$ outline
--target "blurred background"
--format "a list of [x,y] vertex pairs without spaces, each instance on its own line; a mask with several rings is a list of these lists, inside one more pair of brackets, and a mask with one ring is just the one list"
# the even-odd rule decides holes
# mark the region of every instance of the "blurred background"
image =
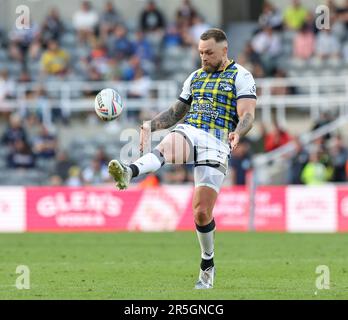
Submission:
[[[45,186],[69,186],[102,185],[111,183],[106,166],[110,159],[119,157],[121,148],[126,143],[119,138],[126,128],[138,129],[141,122],[149,119],[175,101],[187,76],[200,66],[197,44],[201,33],[210,27],[221,27],[227,32],[230,45],[230,57],[251,71],[256,79],[258,94],[256,125],[229,160],[230,170],[225,182],[225,186],[246,185],[270,185],[346,183],[348,168],[348,1],[307,1],[289,0],[273,1],[217,0],[213,2],[207,0],[121,1],[97,1],[62,0],[58,3],[52,0],[0,0],[0,185]],[[104,124],[94,113],[94,98],[96,93],[106,87],[116,88],[123,98],[125,110],[119,120]],[[165,184],[193,184],[192,168],[188,166],[164,166],[158,173],[135,181],[143,187]],[[323,11],[330,14],[323,18]],[[29,8],[29,20],[26,13]]]

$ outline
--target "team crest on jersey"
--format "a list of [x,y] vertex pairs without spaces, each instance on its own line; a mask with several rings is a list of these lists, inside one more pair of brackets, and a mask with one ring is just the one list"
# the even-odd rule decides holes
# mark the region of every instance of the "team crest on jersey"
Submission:
[[227,82],[220,82],[219,85],[219,90],[227,92],[231,92],[233,89],[232,84],[231,84]]

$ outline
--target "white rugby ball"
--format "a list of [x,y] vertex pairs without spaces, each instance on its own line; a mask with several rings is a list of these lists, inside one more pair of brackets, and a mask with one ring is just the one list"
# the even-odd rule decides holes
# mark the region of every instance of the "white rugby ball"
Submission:
[[119,117],[122,112],[123,108],[121,96],[119,94],[115,89],[107,88],[102,90],[96,95],[95,102],[95,111],[99,118],[100,118],[104,121],[110,121],[115,119]]

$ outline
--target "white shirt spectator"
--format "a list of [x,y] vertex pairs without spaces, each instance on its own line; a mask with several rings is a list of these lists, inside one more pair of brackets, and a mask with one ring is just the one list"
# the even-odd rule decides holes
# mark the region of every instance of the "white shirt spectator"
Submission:
[[7,97],[12,97],[14,96],[15,88],[15,82],[7,77],[7,75],[1,75],[0,73],[0,101],[4,100]]
[[91,31],[96,27],[99,21],[98,13],[94,11],[90,9],[90,10],[86,11],[80,10],[75,13],[73,17],[73,25],[76,30]]
[[148,76],[142,75],[144,76],[135,77],[137,78],[130,82],[128,87],[129,89],[129,94],[134,97],[145,98],[149,97],[149,94],[151,86],[151,80]]
[[254,36],[253,40],[252,38],[251,44],[255,52],[259,54],[267,54],[271,56],[276,56],[280,54],[281,50],[281,40],[278,34],[275,33],[270,30],[268,31],[262,31]]
[[109,180],[109,175],[107,167],[105,166],[100,165],[100,166],[96,164],[97,160],[93,160],[95,161],[92,161],[92,165],[86,168],[82,171],[82,176],[85,183],[95,185],[104,183]]
[[325,58],[334,56],[338,56],[340,52],[340,45],[339,41],[336,36],[327,30],[323,30],[318,33],[316,41],[316,55],[322,58]]
[[198,16],[193,19],[193,24],[191,28],[190,29],[190,34],[193,39],[195,43],[198,43],[202,34],[210,28],[210,26],[208,23],[204,22],[204,20]]

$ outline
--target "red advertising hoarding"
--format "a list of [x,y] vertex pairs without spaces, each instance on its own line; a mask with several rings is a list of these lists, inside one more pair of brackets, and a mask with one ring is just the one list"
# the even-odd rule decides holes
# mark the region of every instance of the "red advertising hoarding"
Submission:
[[27,209],[27,231],[103,231],[126,230],[128,222],[140,199],[142,191],[134,191],[120,192],[107,188],[98,188],[88,187],[82,188],[36,187],[27,189],[26,205]]

